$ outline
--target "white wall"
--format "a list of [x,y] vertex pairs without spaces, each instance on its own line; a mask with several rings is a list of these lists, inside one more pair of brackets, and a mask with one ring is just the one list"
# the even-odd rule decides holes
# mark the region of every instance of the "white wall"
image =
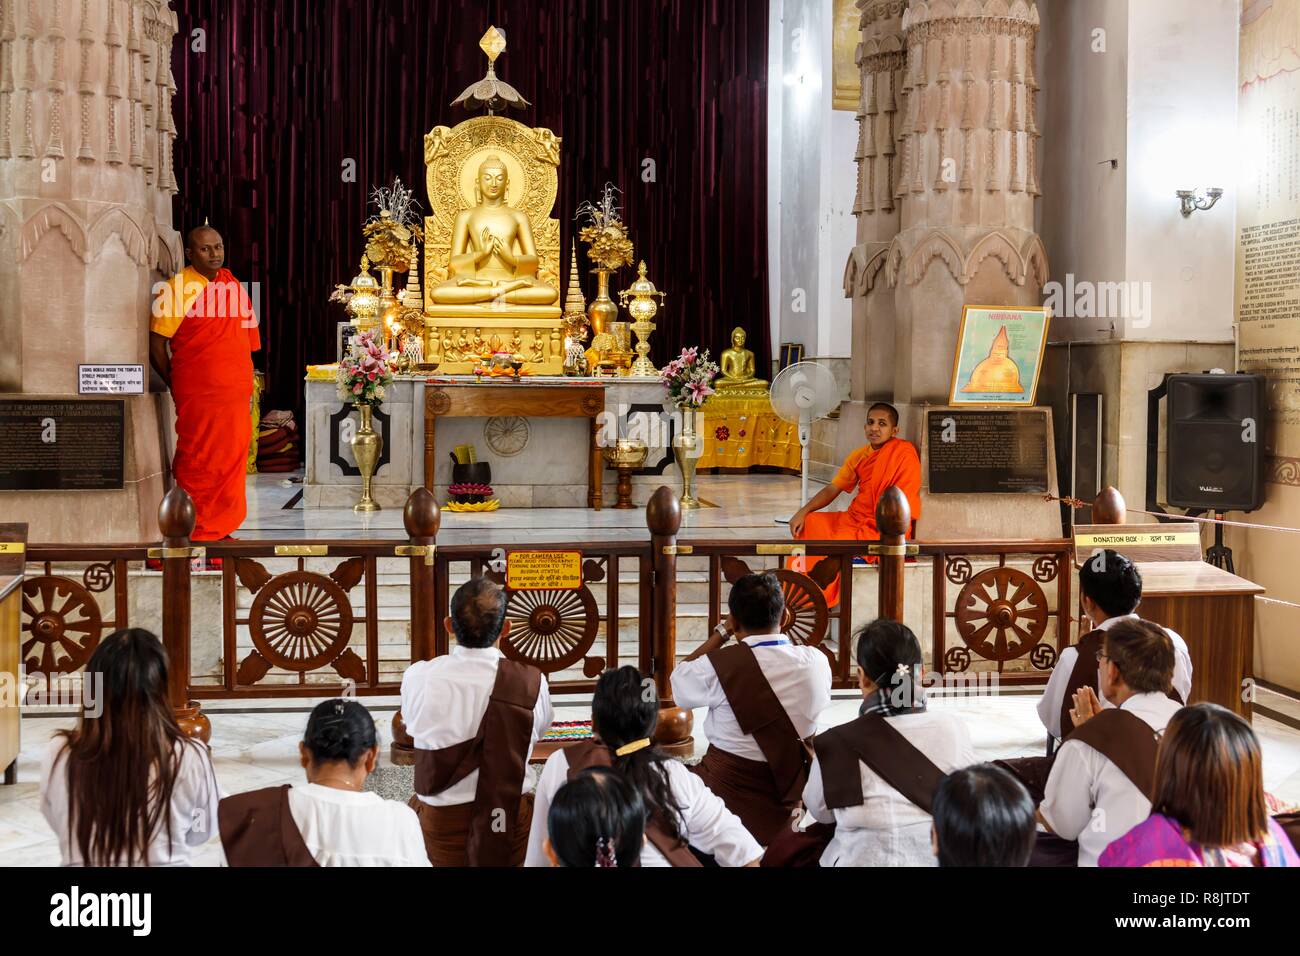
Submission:
[[[1150,326],[1128,328],[1126,339],[1232,342],[1236,235],[1234,211],[1236,198],[1239,0],[1130,0],[1128,7],[1128,158],[1126,267],[1129,278],[1153,283]],[[1174,192],[1178,188],[1221,186],[1228,192],[1215,208],[1182,218]]]
[[[1059,310],[1051,323],[1053,341],[1145,341],[1228,342],[1232,340],[1235,225],[1238,1],[1229,0],[1039,0],[1044,61],[1040,123],[1044,133],[1040,232],[1047,248],[1053,281],[1136,284],[1142,299],[1131,303],[1126,315],[1076,315]],[[1215,209],[1182,218],[1175,190],[1213,185],[1228,190]]]
[[[1128,65],[1127,0],[1040,0],[1039,72],[1041,87],[1038,109],[1042,155],[1040,179],[1043,194],[1038,205],[1038,230],[1047,249],[1052,279],[1064,283],[1067,271],[1078,281],[1113,282],[1125,279],[1127,89]],[[1105,340],[1111,337],[1109,323],[1060,313],[1052,317],[1051,338],[1055,341]],[[1109,164],[1111,158],[1120,161],[1115,169]]]

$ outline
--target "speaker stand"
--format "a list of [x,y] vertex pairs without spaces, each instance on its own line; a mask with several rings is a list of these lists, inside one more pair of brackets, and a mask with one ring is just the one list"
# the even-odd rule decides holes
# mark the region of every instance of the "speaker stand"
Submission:
[[[1224,539],[1223,524],[1215,523],[1215,544],[1206,551],[1206,562],[1234,574],[1235,572],[1232,554],[1232,549],[1224,545]],[[1223,517],[1220,513],[1215,512],[1212,516],[1218,519]]]

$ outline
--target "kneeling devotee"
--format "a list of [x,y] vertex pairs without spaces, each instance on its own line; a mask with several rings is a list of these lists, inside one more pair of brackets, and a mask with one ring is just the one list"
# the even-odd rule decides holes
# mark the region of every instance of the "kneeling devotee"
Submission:
[[832,677],[827,657],[817,648],[793,645],[779,630],[785,604],[780,582],[772,574],[748,575],[736,580],[729,593],[728,635],[716,631],[671,672],[673,700],[683,708],[708,707],[703,729],[709,744],[701,763],[691,768],[740,820],[757,841],[764,846],[790,822],[806,781],[810,756],[804,741],[815,733],[819,714],[829,705]]
[[548,866],[549,860],[544,848],[549,808],[556,792],[588,766],[611,766],[641,793],[647,812],[644,844],[639,854],[642,867],[699,867],[701,863],[691,848],[713,857],[722,867],[757,866],[763,850],[738,819],[681,761],[671,758],[652,742],[660,708],[653,683],[644,680],[636,667],[625,666],[604,672],[598,679],[592,702],[593,738],[555,751],[547,760],[537,787],[526,866]]
[[365,781],[378,761],[378,742],[375,724],[367,709],[355,700],[323,700],[312,710],[299,750],[307,785],[271,787],[226,797],[219,805],[218,818],[223,851],[229,866],[367,866],[430,867],[417,815],[406,805],[363,790]]
[[552,867],[585,868],[631,868],[639,866],[646,822],[646,809],[639,791],[611,767],[593,766],[583,770],[558,790],[547,814],[548,837],[543,841],[543,852]]
[[933,847],[940,867],[1027,867],[1035,841],[1036,819],[1033,801],[1024,786],[1009,772],[989,762],[963,768],[947,775],[937,788],[933,802]]
[[1281,822],[1268,816],[1268,797],[1263,786],[1260,744],[1248,722],[1227,709],[1209,702],[1183,708],[1169,720],[1158,751],[1150,817],[1110,844],[1098,859],[1101,867],[1175,866],[1182,867],[1300,867],[1300,858]]
[[[1070,713],[1075,693],[1085,686],[1099,692],[1101,705],[1107,707],[1113,706],[1101,691],[1097,653],[1107,630],[1120,621],[1138,619],[1137,611],[1142,595],[1142,578],[1136,566],[1127,558],[1115,551],[1107,549],[1095,553],[1085,561],[1079,572],[1082,608],[1094,628],[1082,636],[1077,644],[1062,650],[1037,709],[1044,726],[1053,737],[1062,738],[1074,728]],[[1180,703],[1186,703],[1190,696],[1192,680],[1192,663],[1185,640],[1173,630],[1164,628],[1173,645],[1175,659],[1170,694]]]
[[150,363],[171,392],[176,407],[176,447],[171,466],[175,480],[192,498],[196,515],[193,541],[209,541],[229,537],[246,517],[246,464],[251,438],[250,406],[253,388],[252,352],[261,348],[256,321],[248,296],[229,270],[223,268],[224,249],[220,233],[205,225],[188,233],[185,250],[190,265],[158,291],[150,324]]
[[1114,706],[1105,710],[1089,686],[1077,692],[1072,717],[1075,728],[1066,738],[1054,758],[1038,813],[1039,819],[1059,840],[1039,838],[1032,865],[1070,865],[1074,850],[1060,841],[1077,841],[1077,865],[1095,867],[1104,848],[1149,816],[1159,738],[1181,704],[1167,696],[1174,666],[1173,643],[1161,627],[1137,619],[1119,621],[1104,632],[1099,671],[1103,694]]
[[532,812],[532,799],[522,794],[528,758],[553,719],[548,684],[538,668],[506,659],[495,645],[509,634],[504,591],[485,578],[474,578],[462,585],[453,596],[445,626],[457,641],[450,654],[410,665],[401,683],[401,711],[416,751],[414,793],[410,805],[419,815],[430,861],[436,866],[518,866],[524,859]]
[[[921,509],[920,497],[921,471],[919,457],[912,443],[898,437],[898,412],[891,404],[877,403],[869,408],[865,431],[868,444],[852,452],[829,484],[815,495],[790,518],[791,537],[808,540],[838,539],[874,541],[879,538],[875,515],[879,498],[892,485],[897,485],[907,498],[913,519],[919,517]],[[829,606],[838,604],[839,586],[838,575],[826,582],[827,575],[812,575],[822,586]],[[856,489],[856,495],[845,512],[821,512],[841,494]],[[804,556],[791,559],[790,568],[808,574],[822,558]]]
[[931,814],[937,788],[946,774],[975,762],[976,757],[966,726],[952,714],[927,709],[921,679],[922,651],[913,631],[897,621],[879,619],[867,625],[858,635],[856,654],[864,702],[861,717],[819,734],[814,743],[816,755],[802,799],[809,815],[819,823],[835,825],[819,862],[823,866],[934,866]]

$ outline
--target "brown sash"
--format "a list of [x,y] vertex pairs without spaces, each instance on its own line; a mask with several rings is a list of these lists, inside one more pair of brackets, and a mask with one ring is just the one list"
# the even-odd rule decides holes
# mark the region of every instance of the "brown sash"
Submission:
[[[684,842],[672,839],[663,827],[657,812],[646,820],[645,837],[668,861],[672,867],[698,867],[702,865]],[[594,740],[580,742],[565,748],[564,752],[569,764],[568,779],[572,779],[581,771],[593,766],[613,766],[613,753],[606,745]]]
[[234,795],[221,800],[218,809],[219,833],[228,864],[232,867],[315,867],[319,865],[312,855],[292,817],[289,806],[289,784]]
[[1154,773],[1159,736],[1147,723],[1133,713],[1116,707],[1102,711],[1072,731],[1067,740],[1085,743],[1111,761],[1149,800],[1153,791]]
[[837,809],[861,805],[864,800],[859,762],[865,764],[893,788],[926,813],[931,813],[934,795],[946,774],[879,714],[868,714],[818,735],[814,744],[822,776],[825,799],[828,808]]
[[799,801],[806,782],[810,761],[809,753],[783,706],[763,674],[752,648],[742,641],[709,653],[707,658],[715,668],[723,691],[742,731],[753,736],[771,769],[778,799],[784,802]]
[[[1075,693],[1086,685],[1099,691],[1099,664],[1096,654],[1101,650],[1104,631],[1099,629],[1093,629],[1082,636],[1075,646],[1078,653],[1061,702],[1060,719],[1061,735],[1063,740],[1075,727],[1069,715]],[[1179,692],[1171,686],[1166,693],[1168,697],[1181,705],[1186,703]]]
[[497,675],[478,733],[471,739],[437,750],[415,748],[415,793],[424,796],[437,795],[478,769],[479,773],[467,846],[470,866],[510,866],[512,861],[513,830],[517,825],[525,768],[532,737],[535,704],[540,691],[541,672],[532,666],[504,659],[499,660]]
[[1062,739],[1070,734],[1075,727],[1069,712],[1072,707],[1074,694],[1085,686],[1091,686],[1094,690],[1098,689],[1099,663],[1096,655],[1101,650],[1103,630],[1094,629],[1084,634],[1075,646],[1077,656],[1066,686],[1060,709],[1060,731]]

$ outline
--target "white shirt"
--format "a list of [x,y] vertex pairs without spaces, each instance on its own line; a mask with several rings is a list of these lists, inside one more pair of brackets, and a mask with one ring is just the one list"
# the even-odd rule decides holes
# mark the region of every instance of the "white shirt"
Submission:
[[[752,648],[761,671],[788,715],[801,739],[811,736],[816,730],[818,716],[830,704],[832,677],[829,663],[823,652],[812,647],[791,644],[782,634],[746,636],[743,641]],[[703,725],[703,732],[710,744],[734,756],[759,761],[767,761],[753,736],[742,732],[713,665],[707,655],[675,665],[670,678],[674,703],[686,709],[708,707]]]
[[[1150,813],[1150,801],[1113,762],[1084,742],[1066,738],[1056,756],[1046,785],[1044,800],[1038,809],[1057,836],[1079,842],[1078,866],[1096,866],[1098,858],[1107,845],[1146,819]],[[1139,717],[1155,731],[1162,733],[1171,717],[1183,706],[1161,693],[1143,693],[1129,698],[1119,708]]]
[[[1040,719],[1053,737],[1060,738],[1062,734],[1060,713],[1067,685],[1078,655],[1077,646],[1070,646],[1061,652],[1037,707]],[[1160,625],[1170,638],[1174,649],[1174,670],[1172,684],[1185,703],[1190,700],[1192,681],[1192,665],[1188,648],[1184,639],[1175,631]],[[1106,630],[1119,621],[1140,618],[1137,613],[1105,619],[1095,630]],[[1103,697],[1099,685],[1094,688],[1104,709],[1114,707]]]
[[[401,710],[407,730],[418,749],[436,750],[466,741],[477,735],[495,682],[499,662],[503,656],[496,647],[470,648],[456,644],[449,654],[413,664],[404,673],[401,685]],[[419,796],[420,801],[433,806],[450,806],[474,802],[479,774],[477,770],[436,796]],[[528,753],[552,723],[552,709],[547,681],[543,675],[534,709],[534,723]],[[520,786],[527,777],[526,768]]]
[[431,867],[418,817],[412,809],[401,802],[384,799],[374,792],[355,792],[310,783],[292,787],[288,795],[290,813],[313,857],[321,867],[366,866]]
[[[836,830],[820,861],[822,867],[905,866],[937,866],[931,843],[932,817],[896,790],[865,764],[859,761],[864,801],[861,805],[831,810],[826,805],[820,764],[815,758],[802,797],[808,814],[819,822],[836,824]],[[946,774],[978,762],[966,725],[953,714],[929,710],[919,713],[884,717],[886,721]]]
[[[182,750],[168,810],[150,840],[147,850],[147,861],[150,866],[189,866],[192,848],[204,844],[217,833],[217,811],[220,795],[210,756],[205,746],[197,742],[177,743]],[[51,740],[43,758],[40,781],[41,805],[42,813],[58,838],[63,866],[106,865],[123,865],[114,861],[83,860],[74,834],[69,832],[69,794],[67,784],[68,757],[62,755],[66,742],[63,737],[57,736]],[[169,843],[167,827],[170,818],[171,839]]]
[[[722,867],[741,867],[761,857],[764,849],[699,777],[676,759],[670,759],[659,765],[666,769],[669,786],[682,811],[683,836],[690,845],[714,856]],[[547,818],[553,797],[568,780],[569,764],[565,751],[560,748],[547,759],[537,787],[525,867],[545,867],[551,865],[543,850],[543,842],[547,836]],[[668,867],[670,862],[646,839],[640,857],[641,867]]]

